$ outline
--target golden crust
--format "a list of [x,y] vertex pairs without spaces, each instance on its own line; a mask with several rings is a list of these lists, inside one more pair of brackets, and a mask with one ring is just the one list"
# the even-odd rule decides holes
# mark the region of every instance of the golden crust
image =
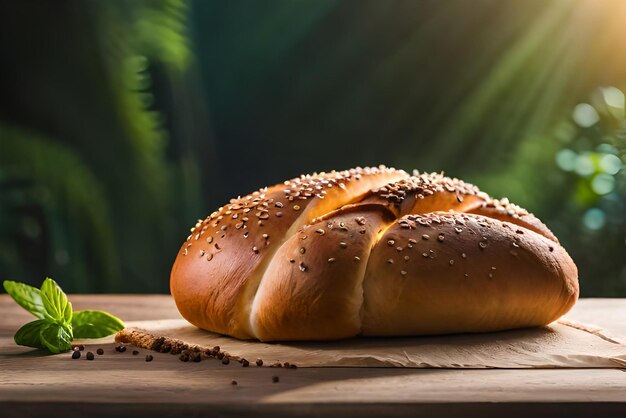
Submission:
[[199,327],[240,338],[255,338],[265,340],[323,340],[344,338],[360,335],[414,335],[435,333],[486,331],[547,324],[570,309],[579,294],[576,267],[554,235],[537,218],[505,200],[495,200],[469,184],[437,174],[413,174],[383,166],[302,176],[234,200],[198,223],[180,250],[171,274],[171,292],[183,317]]
[[274,253],[301,225],[305,225],[316,217],[360,198],[371,189],[408,176],[404,171],[384,167],[347,170],[299,177],[269,188],[264,188],[241,198],[234,199],[203,220],[199,220],[179,252],[171,272],[170,289],[180,313],[190,322],[199,327],[240,338],[255,338],[250,329],[250,307],[261,277]]
[[438,212],[422,215],[408,215],[388,229],[372,251],[364,280],[364,301],[361,333],[365,335],[413,335],[493,331],[514,328],[544,325],[560,317],[572,307],[578,296],[577,270],[574,264],[561,247],[543,236],[514,224],[472,214]]

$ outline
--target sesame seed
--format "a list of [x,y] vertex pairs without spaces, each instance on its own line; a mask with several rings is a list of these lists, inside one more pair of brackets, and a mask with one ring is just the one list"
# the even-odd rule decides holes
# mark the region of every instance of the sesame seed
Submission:
[[423,254],[422,252],[422,256],[426,258],[428,257],[428,253],[424,252]]
[[404,259],[405,261],[409,261],[410,258],[407,254],[405,257],[404,255]]
[[318,229],[317,228],[316,233],[320,235],[324,235],[325,233],[326,232],[322,229]]
[[361,260],[360,257],[356,256],[355,255],[354,260],[355,262],[359,262]]
[[444,242],[445,236],[443,234],[439,234],[438,237],[438,241],[442,242],[443,240]]
[[283,203],[279,202],[277,202],[276,201],[275,206],[279,208],[283,208],[284,204],[283,206]]
[[203,257],[205,255],[205,251],[204,250],[200,250],[200,257]]
[[425,234],[423,236],[422,234],[422,239],[424,240],[428,240],[430,238],[429,235]]
[[413,244],[417,244],[417,241],[414,239],[412,238],[408,240],[409,242],[409,243]]
[[262,233],[262,236],[266,241],[269,237],[269,235],[264,233],[263,235]]
[[300,253],[303,254],[306,252],[306,249],[303,247],[302,246],[299,250]]
[[348,245],[346,244],[348,243],[342,242],[339,243],[340,248],[344,249],[347,248]]
[[302,261],[299,265],[299,269],[303,272],[305,272],[309,269],[308,268]]
[[206,260],[208,261],[211,261],[213,257],[213,255],[214,254],[210,253],[206,256]]
[[481,241],[480,243],[479,241],[479,246],[481,249],[485,249],[487,246],[487,244]]
[[462,253],[461,256],[463,259],[466,259],[467,257],[466,253]]
[[496,270],[496,267],[492,266],[491,269],[492,270]]
[[404,276],[408,273],[406,271],[402,270],[401,269],[400,273],[403,277]]
[[295,259],[289,259],[290,264],[291,263],[295,263]]
[[210,235],[206,240],[208,244],[212,243],[213,239],[212,235],[211,237]]
[[394,262],[394,260],[392,259],[388,259],[387,262],[389,264],[393,264]]
[[389,246],[393,246],[395,243],[395,241],[393,240],[388,240],[387,243]]
[[254,247],[253,245],[252,250],[255,254],[258,254],[259,251],[257,247],[255,245]]
[[396,250],[399,252],[403,251],[403,248],[399,246],[395,248],[397,249]]
[[276,212],[275,216],[278,217],[282,217],[283,213],[279,211],[280,212]]
[[364,217],[358,217],[354,219],[358,225],[365,225],[366,221]]
[[183,254],[185,257],[188,253],[188,251],[186,247],[183,252]]
[[450,261],[449,259],[449,264],[452,265],[454,264],[454,260],[452,258]]
[[460,234],[463,230],[461,228],[457,227],[455,229],[456,233]]
[[488,276],[489,278],[493,278],[493,274],[491,273],[489,273]]
[[299,205],[294,205],[293,208],[293,210],[298,211],[301,209]]
[[330,258],[326,261],[328,261],[328,263],[332,263],[336,261],[336,259],[334,258]]

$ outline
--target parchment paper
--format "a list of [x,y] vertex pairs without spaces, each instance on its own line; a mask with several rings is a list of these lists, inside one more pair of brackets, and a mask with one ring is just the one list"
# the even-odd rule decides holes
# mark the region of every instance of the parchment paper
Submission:
[[294,363],[301,367],[398,367],[421,368],[626,368],[626,344],[618,339],[604,334],[601,329],[566,320],[559,321],[542,328],[526,329],[491,333],[425,337],[395,338],[361,338],[332,342],[265,343],[254,341],[243,341],[201,330],[182,320],[128,322],[129,327],[145,330],[155,335],[182,340],[188,344],[209,347],[218,345],[229,354],[244,357],[252,362],[257,358],[262,358],[267,365],[277,361]]

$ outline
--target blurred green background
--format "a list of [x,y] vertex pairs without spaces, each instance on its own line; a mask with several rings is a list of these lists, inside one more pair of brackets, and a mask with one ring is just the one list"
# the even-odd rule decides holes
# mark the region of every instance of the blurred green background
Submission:
[[37,284],[47,275],[55,278],[67,292],[168,292],[169,269],[189,227],[233,196],[307,172],[384,163],[397,168],[441,171],[472,182],[497,197],[505,196],[538,215],[557,235],[579,265],[582,296],[626,296],[626,128],[623,93],[626,89],[626,2],[619,0],[508,0],[386,1],[274,0],[270,1],[90,0],[3,0],[0,4],[0,277]]

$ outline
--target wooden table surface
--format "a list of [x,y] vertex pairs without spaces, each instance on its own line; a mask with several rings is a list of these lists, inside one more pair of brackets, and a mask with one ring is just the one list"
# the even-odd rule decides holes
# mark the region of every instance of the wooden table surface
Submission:
[[[226,366],[215,360],[183,363],[174,355],[155,353],[153,362],[145,362],[146,349],[134,356],[131,349],[123,353],[116,353],[112,344],[96,344],[85,349],[93,351],[101,346],[106,352],[92,361],[71,359],[69,354],[47,355],[41,351],[15,346],[12,337],[15,331],[32,318],[6,295],[0,295],[0,417],[52,416],[205,416],[388,416],[503,416],[591,416],[626,415],[626,371],[617,369],[491,369],[487,370],[326,368],[289,370],[270,368],[242,367],[237,362]],[[159,295],[70,296],[75,309],[104,309],[126,320],[171,319],[180,318],[170,296]],[[614,335],[626,337],[626,299],[587,299],[579,302],[569,317],[581,322],[590,322],[609,329]],[[279,383],[272,383],[272,376],[279,376]],[[239,385],[230,385],[235,379]]]

